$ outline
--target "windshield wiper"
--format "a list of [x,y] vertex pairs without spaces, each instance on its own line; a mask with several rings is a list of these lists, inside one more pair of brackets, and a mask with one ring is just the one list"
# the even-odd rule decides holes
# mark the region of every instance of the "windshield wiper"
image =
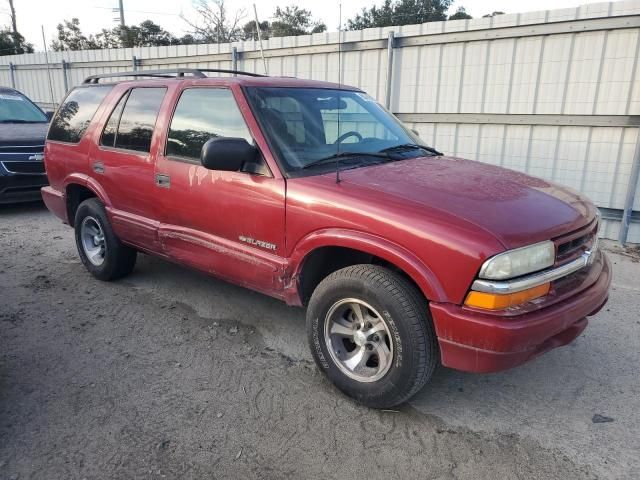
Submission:
[[380,158],[387,160],[393,160],[388,154],[381,152],[358,152],[342,151],[344,152],[335,153],[326,157],[321,158],[313,161],[300,168],[305,169],[310,167],[324,164],[334,162],[338,159],[348,157],[362,157],[364,156]]
[[431,147],[423,145],[412,143],[407,143],[403,144],[396,145],[382,149],[380,152],[390,152],[403,150],[416,149],[421,149],[438,156],[442,155],[442,153]]

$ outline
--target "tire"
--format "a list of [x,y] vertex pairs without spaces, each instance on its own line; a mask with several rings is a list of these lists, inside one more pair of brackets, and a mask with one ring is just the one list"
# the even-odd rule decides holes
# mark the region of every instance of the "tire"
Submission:
[[[429,379],[438,363],[438,347],[426,300],[421,293],[406,279],[386,268],[368,264],[347,267],[333,273],[324,279],[313,292],[307,311],[307,331],[311,350],[317,365],[339,390],[364,405],[374,408],[389,408],[403,403],[420,390]],[[378,335],[367,335],[375,329]]]
[[136,263],[137,251],[121,243],[115,234],[108,219],[104,205],[96,198],[92,198],[82,202],[78,208],[75,216],[74,223],[76,244],[81,261],[90,273],[95,277],[104,281],[111,281],[127,275],[132,271]]

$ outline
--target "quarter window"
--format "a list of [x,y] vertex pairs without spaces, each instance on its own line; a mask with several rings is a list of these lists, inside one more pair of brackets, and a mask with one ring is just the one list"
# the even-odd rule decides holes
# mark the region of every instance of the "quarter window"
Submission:
[[228,89],[216,88],[192,88],[184,91],[179,100],[170,127],[166,150],[166,155],[198,161],[202,147],[206,141],[214,137],[238,137],[246,139],[251,144],[253,140],[232,94]]
[[149,152],[153,133],[160,107],[166,92],[166,88],[133,88],[128,95],[124,95],[113,110],[103,132],[101,139],[102,145],[123,149],[144,152]]
[[113,147],[115,146],[116,133],[124,105],[129,94],[128,92],[124,94],[112,112],[106,125],[103,131],[101,138],[101,145]]
[[48,138],[50,140],[72,143],[79,143],[82,137],[89,125],[94,115],[102,101],[112,88],[112,86],[80,87],[72,91],[67,97],[56,113],[52,121],[49,129]]

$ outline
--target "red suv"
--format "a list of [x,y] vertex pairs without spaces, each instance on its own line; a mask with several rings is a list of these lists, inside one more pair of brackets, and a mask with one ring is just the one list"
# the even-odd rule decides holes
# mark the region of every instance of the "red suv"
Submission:
[[[132,272],[138,251],[151,254],[199,269],[298,306],[307,305],[308,338],[316,363],[343,392],[372,407],[391,407],[408,399],[425,385],[437,364],[466,371],[489,372],[512,367],[576,338],[607,300],[610,281],[610,262],[597,248],[598,212],[591,202],[577,193],[544,180],[487,164],[444,156],[430,147],[367,94],[353,87],[292,78],[274,78],[234,72],[234,76],[210,78],[201,70],[180,69],[95,75],[69,93],[52,120],[45,148],[45,166],[51,185],[41,191],[49,209],[74,228],[79,257],[96,278],[110,281]],[[132,76],[134,80],[105,83],[105,78]]]

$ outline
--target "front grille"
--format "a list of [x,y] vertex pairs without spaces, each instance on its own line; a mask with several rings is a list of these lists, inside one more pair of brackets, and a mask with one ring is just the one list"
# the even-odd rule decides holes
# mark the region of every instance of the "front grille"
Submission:
[[559,245],[558,250],[558,257],[562,258],[572,254],[574,252],[582,247],[588,242],[591,235],[587,234],[565,243]]
[[0,146],[0,155],[4,155],[23,154],[31,154],[42,153],[44,149],[44,144],[39,145],[26,145],[4,146]]
[[45,174],[45,169],[43,161],[31,161],[8,161],[0,162],[5,169],[10,173],[27,174]]
[[6,188],[3,193],[6,194],[18,194],[22,193],[39,192],[43,186],[39,185],[35,185],[33,186],[10,187]]
[[556,260],[556,264],[562,264],[572,260],[578,257],[592,246],[597,237],[597,222],[594,223],[575,233],[567,236],[556,241],[557,249]]

